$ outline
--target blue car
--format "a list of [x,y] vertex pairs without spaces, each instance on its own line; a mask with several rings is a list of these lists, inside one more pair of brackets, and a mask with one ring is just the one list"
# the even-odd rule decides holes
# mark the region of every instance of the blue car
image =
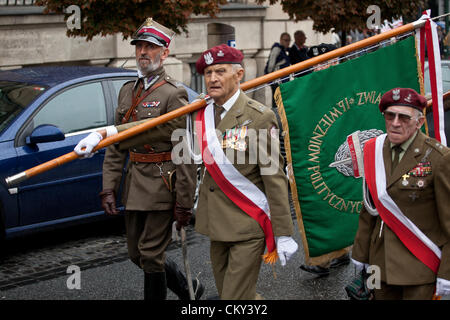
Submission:
[[[102,187],[102,166],[105,150],[101,150],[89,159],[73,161],[22,182],[17,186],[8,186],[5,181],[6,178],[72,151],[76,144],[90,132],[113,124],[119,90],[125,82],[136,79],[138,73],[126,69],[94,67],[32,67],[0,72],[0,240],[29,232],[95,219],[104,214],[98,195]],[[191,102],[197,95],[193,90],[185,86]]]

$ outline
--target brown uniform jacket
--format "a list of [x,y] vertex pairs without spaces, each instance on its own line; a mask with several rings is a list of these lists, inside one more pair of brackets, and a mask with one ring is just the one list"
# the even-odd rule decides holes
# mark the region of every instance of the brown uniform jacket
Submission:
[[[241,92],[236,102],[227,113],[216,128],[224,135],[226,130],[246,126],[248,131],[255,130],[258,144],[253,143],[250,139],[251,131],[246,138],[247,147],[245,151],[234,150],[234,160],[229,157],[226,148],[223,149],[238,171],[264,192],[268,200],[271,216],[272,227],[275,236],[290,236],[293,231],[293,225],[289,207],[287,178],[283,171],[283,159],[279,151],[278,133],[274,134],[275,138],[271,140],[271,128],[279,129],[274,112],[256,101],[249,98]],[[198,205],[196,213],[196,230],[200,233],[207,235],[212,241],[242,241],[265,236],[259,224],[230,200],[221,190],[204,167],[202,167],[202,174]],[[261,175],[261,168],[267,168],[274,163],[279,164],[271,175]],[[266,159],[260,155],[268,153],[260,151],[260,146],[269,151],[269,157]],[[271,143],[275,143],[276,154],[270,154]],[[256,153],[256,161],[249,161],[251,152]],[[239,164],[238,158],[245,159],[245,163]],[[267,130],[260,135],[259,129]]]
[[[170,161],[164,162],[161,165],[155,163],[129,162],[126,167],[126,174],[122,196],[122,201],[125,206],[126,210],[149,211],[158,210],[169,210],[173,207],[175,200],[183,207],[192,207],[195,187],[195,172],[193,168],[182,165],[176,166]],[[157,153],[171,151],[173,147],[171,136],[172,131],[178,128],[185,128],[185,119],[178,119],[161,126],[160,130],[164,130],[164,135],[159,135],[152,144],[144,143],[135,145],[131,148],[120,149],[118,144],[109,146],[106,151],[103,167],[103,189],[113,189],[117,193],[129,151],[141,153],[147,153],[149,149]],[[160,76],[156,83],[165,79],[167,83],[157,88],[146,97],[136,108],[136,116],[137,120],[157,117],[187,104],[187,93],[183,86],[165,74],[164,68],[160,67],[150,75]],[[131,105],[135,82],[128,82],[120,90],[115,120],[118,126]],[[160,169],[160,165],[164,176],[168,182],[170,173],[176,169],[176,200],[168,189],[166,184],[162,178]],[[145,93],[144,89],[141,96]],[[133,121],[131,117],[129,121]]]
[[[259,144],[249,143],[249,136],[245,137],[248,146],[243,155],[238,156],[239,151],[235,151],[234,156],[245,158],[245,163],[239,165],[236,160],[231,159],[240,173],[247,178],[266,194],[269,204],[273,231],[275,236],[290,236],[293,231],[293,226],[288,197],[288,188],[287,179],[283,171],[283,159],[279,151],[278,133],[273,133],[275,139],[270,139],[272,128],[277,129],[278,125],[273,111],[241,93],[236,102],[221,121],[217,128],[223,135],[227,129],[238,128],[243,126],[256,131],[258,139],[267,140],[267,147],[263,140],[260,144],[270,152],[272,142],[277,145],[273,147],[277,152],[271,155],[271,159],[261,158],[260,154],[266,153],[261,150],[257,150],[257,162],[253,164],[249,161],[251,147],[256,149]],[[200,233],[207,235],[214,241],[243,241],[251,239],[264,237],[264,233],[258,223],[239,208],[223,193],[202,165],[202,173],[198,204],[196,214],[196,230]],[[128,147],[134,144],[152,141],[157,135],[158,126],[140,135],[121,143],[121,147]],[[270,175],[261,175],[261,169],[270,167],[274,163],[280,163]],[[266,129],[266,135],[259,136],[258,129]],[[118,131],[122,130],[129,126],[119,126]],[[192,117],[195,121],[196,114]],[[160,136],[164,134],[160,131]]]
[[[442,257],[437,277],[450,280],[450,149],[441,144],[419,131],[416,137],[391,175],[391,152],[388,138],[382,148],[386,172],[387,192],[396,203],[404,214],[433,242],[442,250]],[[407,249],[391,229],[385,224],[380,232],[381,218],[372,216],[363,208],[360,215],[359,226],[354,243],[352,255],[355,260],[373,265],[378,265],[381,270],[381,280],[392,285],[417,285],[431,283],[436,280],[436,275]],[[425,160],[431,163],[431,174],[424,177],[409,176],[407,186],[402,185],[402,176],[407,173],[421,162],[428,150],[432,151]],[[423,186],[418,185],[419,179],[424,182]]]

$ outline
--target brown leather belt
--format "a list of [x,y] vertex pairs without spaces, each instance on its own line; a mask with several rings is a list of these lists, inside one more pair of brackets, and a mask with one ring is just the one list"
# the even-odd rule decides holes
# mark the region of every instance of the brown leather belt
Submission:
[[170,161],[171,159],[171,152],[151,153],[144,154],[142,153],[136,153],[131,151],[129,152],[130,156],[130,161],[134,162],[153,163],[157,163],[161,162]]

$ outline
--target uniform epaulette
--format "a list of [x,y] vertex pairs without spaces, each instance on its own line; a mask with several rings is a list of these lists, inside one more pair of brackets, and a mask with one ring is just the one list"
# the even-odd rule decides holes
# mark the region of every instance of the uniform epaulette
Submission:
[[450,149],[436,140],[431,138],[427,138],[425,141],[426,144],[430,146],[442,155],[446,154],[446,153],[450,152]]
[[266,112],[268,109],[267,107],[262,104],[258,102],[253,100],[249,100],[247,103],[248,106],[262,113]]
[[182,83],[179,81],[170,77],[171,76],[167,76],[166,75],[165,80],[172,85],[177,88],[180,87],[182,87]]

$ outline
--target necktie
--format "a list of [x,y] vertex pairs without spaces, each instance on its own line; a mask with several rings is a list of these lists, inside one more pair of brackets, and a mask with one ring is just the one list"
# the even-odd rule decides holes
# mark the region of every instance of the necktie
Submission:
[[214,116],[215,122],[215,126],[217,127],[221,120],[221,115],[224,110],[225,110],[222,106],[214,105],[214,112],[215,118]]
[[402,151],[402,148],[398,145],[397,145],[393,147],[392,150],[394,153],[394,159],[393,159],[391,172],[391,174],[397,165],[398,165],[399,161],[399,156]]

